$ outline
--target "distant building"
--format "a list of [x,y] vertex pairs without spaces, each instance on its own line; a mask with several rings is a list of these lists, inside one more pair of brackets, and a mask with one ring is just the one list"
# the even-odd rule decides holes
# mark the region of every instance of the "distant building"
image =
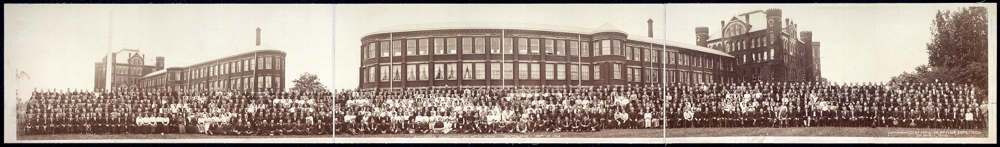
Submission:
[[[120,68],[123,72],[114,74],[115,80],[112,88],[166,89],[238,89],[264,91],[269,90],[282,91],[285,87],[285,59],[286,53],[268,45],[260,45],[260,31],[258,27],[257,32],[256,45],[251,51],[207,61],[184,67],[172,67],[164,69],[163,62],[163,57],[157,57],[155,66],[147,66],[142,63],[142,56],[138,56],[138,50],[128,50],[134,51],[135,55],[129,54],[129,63],[115,63],[116,71]],[[95,89],[104,89],[103,80],[102,63],[97,63],[97,67],[95,79]],[[112,63],[118,60],[113,58]]]
[[613,85],[657,85],[665,83],[707,83],[732,81],[733,56],[720,51],[698,46],[652,38],[652,20],[648,20],[649,29],[646,36],[629,34],[618,29],[609,24],[605,24],[595,29],[531,24],[501,23],[446,23],[399,26],[391,27],[363,36],[360,47],[359,88],[365,89],[376,88],[396,89],[401,88],[419,88],[449,86],[478,87],[499,86],[590,86]]
[[234,55],[204,62],[184,67],[172,67],[165,70],[161,70],[144,75],[139,82],[139,87],[146,89],[239,89],[263,91],[272,90],[283,90],[285,87],[285,67],[284,60],[287,53],[268,47],[263,47],[259,46],[253,51]]
[[656,85],[666,83],[764,82],[800,82],[823,81],[820,66],[819,42],[812,41],[812,32],[806,31],[798,32],[796,24],[787,18],[783,20],[781,9],[771,9],[764,11],[756,11],[740,14],[720,23],[722,29],[711,34],[707,27],[696,27],[696,45],[652,39],[652,20],[647,21],[650,27],[647,36],[630,35],[608,24],[603,25],[595,29],[544,25],[505,23],[449,23],[394,26],[361,37],[361,65],[359,69],[359,88],[416,88],[446,86],[484,87],[491,86],[590,86],[613,85]]
[[[163,69],[163,57],[155,57],[156,59],[154,65],[147,65],[147,61],[144,54],[140,54],[138,49],[123,49],[119,51],[111,53],[111,57],[105,56],[101,62],[95,62],[95,76],[94,89],[121,88],[137,88],[137,85],[144,75]],[[111,85],[106,85],[107,80],[111,80]],[[108,62],[114,63],[111,66],[107,68]],[[108,68],[112,69],[112,73],[108,73]],[[108,79],[109,75],[112,78]]]
[[812,65],[813,71],[813,79],[814,77],[816,81],[822,82],[826,82],[826,78],[823,78],[821,74],[821,61],[820,46],[820,42],[812,42],[812,55],[813,61]]
[[721,30],[710,33],[707,27],[696,27],[696,45],[701,46],[725,52],[735,57],[735,63],[734,69],[736,81],[759,81],[792,82],[822,81],[820,65],[819,42],[812,42],[812,32],[808,31],[797,32],[797,24],[787,18],[782,21],[782,11],[778,9],[769,9],[765,11],[758,10],[733,16],[728,22],[724,21],[720,22]]

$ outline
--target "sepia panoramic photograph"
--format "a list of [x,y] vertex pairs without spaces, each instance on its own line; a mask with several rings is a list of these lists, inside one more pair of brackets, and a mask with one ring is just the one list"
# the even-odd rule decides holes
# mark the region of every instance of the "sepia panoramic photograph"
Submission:
[[952,3],[944,4],[422,4],[244,5],[4,4],[4,142],[43,143],[639,143],[644,144],[715,143],[996,143],[996,4]]
[[332,136],[332,91],[326,86],[333,83],[332,57],[333,5],[5,5],[4,15],[5,123],[5,140],[25,142],[145,142],[164,139],[180,139],[184,142],[310,142],[329,143]]
[[[682,5],[667,5],[667,38],[728,53],[729,62],[722,60],[723,80],[729,76],[733,81],[708,82],[706,87],[699,82],[691,88],[685,88],[683,79],[679,88],[666,87],[667,137],[750,137],[765,136],[774,140],[769,142],[803,141],[810,142],[825,139],[853,142],[942,142],[917,138],[946,138],[952,142],[995,142],[995,111],[995,83],[988,83],[989,76],[995,78],[991,64],[995,65],[995,42],[990,42],[990,34],[995,39],[995,5],[961,4],[856,4],[788,5],[751,4],[731,5]],[[697,67],[720,68],[714,63],[701,57],[681,57],[679,65],[692,65]],[[699,80],[700,76],[697,70],[689,75],[682,68],[678,78]],[[860,137],[845,141],[840,137]],[[806,139],[794,137],[817,137]]]
[[[338,73],[335,88],[348,90],[336,94],[335,142],[386,141],[381,138],[399,138],[391,141],[424,141],[446,138],[438,141],[511,142],[553,141],[567,138],[625,138],[624,142],[662,142],[662,103],[659,76],[651,74],[626,75],[625,73],[651,73],[663,67],[648,56],[639,61],[641,55],[660,51],[664,45],[662,32],[664,4],[646,5],[336,5],[336,68],[349,71]],[[634,59],[626,49],[636,49]],[[710,55],[725,54],[714,50]]]
[[994,142],[995,94],[988,79],[995,76],[989,66],[995,63],[994,41],[995,33],[995,5],[961,4],[838,4],[814,5],[736,4],[668,4],[664,5],[336,5],[336,69],[349,70],[337,74],[334,133],[336,142],[660,142],[720,142],[743,143],[778,142]]
[[399,138],[391,141],[498,142],[570,142],[564,138],[625,138],[627,142],[662,142],[663,128],[660,122],[662,101],[656,75],[628,75],[624,73],[646,73],[661,68],[656,62],[623,56],[626,48],[658,53],[663,45],[662,25],[664,5],[647,5],[336,5],[336,67],[350,72],[337,78],[335,88],[348,90],[335,94],[335,141],[343,142],[386,141],[381,138]]

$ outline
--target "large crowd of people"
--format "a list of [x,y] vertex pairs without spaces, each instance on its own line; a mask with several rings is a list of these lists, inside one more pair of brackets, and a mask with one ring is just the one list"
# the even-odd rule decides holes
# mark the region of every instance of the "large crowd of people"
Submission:
[[946,83],[842,84],[793,82],[777,83],[751,83],[699,84],[673,84],[657,86],[539,87],[470,88],[440,88],[373,90],[346,90],[337,93],[335,121],[335,133],[343,134],[428,133],[521,133],[532,132],[599,131],[604,129],[683,128],[706,127],[891,127],[969,129],[987,128],[987,101],[977,89],[968,85]]
[[54,90],[34,91],[18,115],[19,133],[23,135],[68,134],[194,134],[233,135],[311,135],[332,133],[332,93],[328,91],[306,92],[296,92],[212,90],[156,90],[117,89],[109,91],[60,91]]
[[971,86],[946,83],[854,84],[784,83],[737,83],[731,84],[680,85],[666,86],[666,128],[715,127],[901,127],[963,129],[987,128],[987,100]]
[[520,133],[546,131],[557,132],[584,132],[599,131],[603,129],[659,129],[662,121],[660,89],[655,87],[605,86],[588,88],[547,87],[465,88],[443,88],[386,90],[349,90],[337,93],[335,121],[335,133],[350,134],[424,133]]
[[891,127],[969,129],[987,129],[987,101],[982,90],[968,85],[944,83],[850,84],[809,83],[758,83],[672,84],[657,86],[635,86],[629,85],[582,87],[446,87],[403,89],[360,89],[312,92],[258,92],[223,90],[163,90],[153,91],[131,90],[96,91],[34,91],[17,116],[19,135],[50,134],[188,134],[192,133],[236,135],[339,134],[415,134],[438,133],[517,133],[540,132],[593,132],[605,129],[641,129],[719,127]]

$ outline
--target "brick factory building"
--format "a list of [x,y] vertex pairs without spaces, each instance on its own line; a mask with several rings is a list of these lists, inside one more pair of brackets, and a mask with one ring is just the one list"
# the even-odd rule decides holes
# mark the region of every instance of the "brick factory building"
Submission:
[[802,82],[825,81],[821,76],[819,47],[820,43],[812,41],[812,31],[798,31],[796,23],[788,18],[782,19],[782,11],[778,9],[769,9],[765,11],[759,10],[736,15],[729,20],[720,23],[722,29],[710,33],[707,27],[696,27],[696,45],[710,48],[727,53],[735,57],[734,74],[735,81],[742,81],[751,82],[755,81],[774,82]]
[[477,87],[504,86],[589,86],[612,85],[657,85],[676,82],[689,83],[732,82],[734,57],[718,50],[687,44],[652,38],[652,20],[648,20],[649,31],[646,36],[628,34],[607,23],[597,28],[583,28],[530,24],[504,23],[446,23],[411,25],[390,27],[361,37],[361,59],[359,88],[366,89],[377,88],[390,89],[450,86]]
[[[110,57],[108,56],[103,57],[102,62],[95,62],[95,76],[94,89],[125,88],[137,88],[137,83],[141,80],[144,75],[163,69],[163,57],[155,57],[155,61],[154,65],[147,65],[147,59],[144,54],[140,54],[138,49],[122,49],[119,51],[110,53]],[[111,72],[108,72],[108,62],[112,63],[110,66]],[[109,86],[106,80],[111,80]]]
[[[112,54],[111,62],[114,69],[112,76],[111,88],[104,84],[107,76],[104,68],[107,62],[96,62],[95,81],[95,89],[126,88],[153,89],[238,89],[264,91],[271,90],[280,91],[285,88],[285,59],[286,53],[268,45],[261,45],[260,40],[260,29],[257,27],[256,45],[250,51],[203,62],[188,66],[164,68],[163,57],[156,57],[155,67],[143,64],[144,56],[134,49],[126,49]],[[124,52],[128,52],[127,56],[119,56]],[[122,59],[128,61],[123,63]],[[105,60],[109,59],[106,55]]]

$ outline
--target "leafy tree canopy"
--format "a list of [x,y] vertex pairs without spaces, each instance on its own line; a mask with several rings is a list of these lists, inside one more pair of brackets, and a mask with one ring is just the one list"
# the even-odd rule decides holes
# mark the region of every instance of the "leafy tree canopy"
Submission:
[[307,72],[301,75],[299,79],[293,80],[294,85],[295,86],[290,89],[290,91],[295,92],[319,92],[326,91],[326,86],[319,82],[319,78],[315,75]]
[[954,12],[948,10],[942,11],[938,11],[931,27],[933,38],[927,45],[927,52],[929,56],[928,64],[917,67],[915,72],[907,72],[892,78],[891,83],[914,82],[941,82],[965,84],[970,84],[976,87],[984,89],[987,89],[988,75],[988,13],[985,7],[966,7]]

